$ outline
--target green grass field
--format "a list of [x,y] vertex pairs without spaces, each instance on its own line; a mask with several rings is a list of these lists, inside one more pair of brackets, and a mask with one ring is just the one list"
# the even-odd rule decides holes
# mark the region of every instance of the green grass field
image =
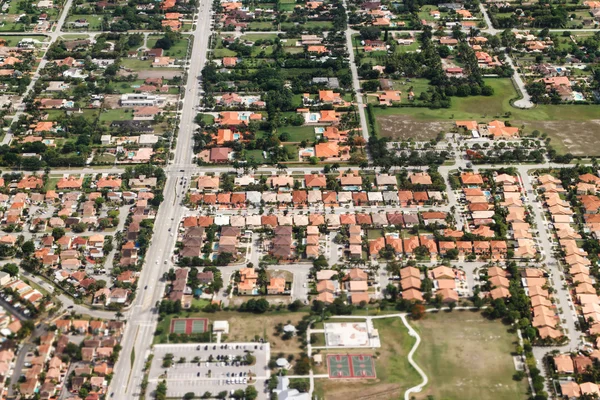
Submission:
[[278,128],[278,133],[288,133],[289,135],[288,142],[300,142],[304,140],[311,142],[315,140],[314,127],[310,126],[288,126],[284,127]]
[[26,39],[32,39],[37,41],[42,42],[46,41],[47,37],[46,36],[34,35],[22,35],[24,36],[16,35],[7,35],[3,36],[0,36],[0,40],[2,40],[6,42],[7,46],[17,46],[17,45],[21,40]]
[[[187,54],[188,48],[188,41],[185,37],[180,39],[169,49],[164,51],[164,56],[167,56],[177,58],[185,58]],[[147,43],[147,48],[154,48],[157,41],[163,36],[149,36]]]
[[263,151],[261,150],[246,150],[245,152],[246,156],[245,159],[252,159],[257,162],[261,163],[266,161],[263,155]]
[[100,121],[103,122],[121,121],[128,120],[133,120],[133,109],[117,109],[112,109],[103,111],[100,115]]
[[451,313],[428,314],[427,318],[411,323],[421,336],[422,342],[415,355],[415,360],[429,377],[429,383],[416,399],[426,399],[429,394],[437,399],[454,400],[470,399],[489,400],[512,400],[525,399],[527,395],[527,380],[519,382],[512,380],[515,370],[511,354],[515,349],[516,335],[507,331],[508,327],[497,321],[488,320],[478,313],[468,311],[460,312],[455,311]]
[[[75,31],[81,30],[90,31],[96,31],[101,30],[102,26],[102,15],[69,15],[65,23],[65,29]],[[69,23],[78,20],[82,20],[84,19],[88,21],[89,25],[88,27],[77,28],[73,26],[73,25]]]

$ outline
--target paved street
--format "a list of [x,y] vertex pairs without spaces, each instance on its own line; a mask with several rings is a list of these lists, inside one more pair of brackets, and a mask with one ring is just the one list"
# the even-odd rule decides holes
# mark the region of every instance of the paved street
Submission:
[[[189,182],[182,186],[178,184],[183,174],[169,174],[164,188],[164,200],[156,216],[154,237],[146,257],[146,262],[138,281],[138,294],[128,314],[126,330],[121,343],[123,352],[114,370],[119,371],[112,380],[108,393],[119,393],[119,399],[131,399],[139,396],[143,374],[142,369],[151,344],[157,321],[157,315],[154,308],[156,303],[160,301],[165,289],[165,283],[158,279],[171,267],[170,259],[176,238],[169,233],[169,228],[175,232],[182,216],[183,208],[177,206],[184,199],[181,190],[187,190]],[[199,101],[199,91],[197,79],[206,60],[210,27],[212,16],[210,0],[200,0],[198,7],[198,15],[192,35],[194,39],[191,51],[192,59],[189,65],[185,99],[182,111],[174,161],[176,165],[191,165],[193,157],[193,145],[192,141],[194,126],[195,108]],[[132,366],[130,356],[133,351],[136,356]]]

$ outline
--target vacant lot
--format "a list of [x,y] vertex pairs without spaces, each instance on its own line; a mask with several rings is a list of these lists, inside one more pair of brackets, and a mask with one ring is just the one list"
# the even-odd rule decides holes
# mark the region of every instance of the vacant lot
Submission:
[[379,135],[383,137],[388,137],[398,141],[412,140],[421,141],[427,141],[435,138],[440,131],[447,131],[452,125],[450,122],[432,121],[425,122],[416,120],[410,116],[399,114],[393,114],[386,111],[391,110],[396,111],[405,109],[393,109],[389,108],[385,110],[375,109],[376,121],[376,129]]
[[[455,120],[475,120],[479,122],[485,122],[495,119],[510,120],[517,126],[525,125],[526,132],[536,129],[549,134],[553,144],[559,152],[570,152],[576,155],[600,155],[600,145],[582,148],[579,137],[585,135],[586,143],[600,143],[600,129],[598,129],[598,107],[594,105],[540,105],[528,110],[513,108],[509,101],[518,97],[510,79],[487,79],[486,83],[494,88],[494,96],[475,96],[463,98],[453,97],[451,107],[444,109],[414,108],[397,108],[375,109],[376,129],[381,136],[403,139],[408,138],[428,138],[451,124]],[[431,123],[440,121],[440,125]]]
[[527,381],[517,382],[511,379],[515,371],[511,353],[515,348],[516,334],[507,332],[508,327],[496,321],[490,321],[482,317],[480,313],[454,311],[450,313],[428,314],[424,320],[411,323],[421,336],[422,342],[415,355],[415,360],[429,377],[429,383],[416,399],[426,399],[429,394],[437,399],[452,400],[471,399],[488,400],[511,400],[526,399]]

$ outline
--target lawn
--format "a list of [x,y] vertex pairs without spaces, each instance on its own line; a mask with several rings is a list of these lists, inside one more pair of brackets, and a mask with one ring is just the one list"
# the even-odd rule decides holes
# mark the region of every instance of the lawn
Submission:
[[[377,379],[361,380],[339,380],[319,379],[314,382],[317,396],[329,400],[345,400],[357,397],[358,392],[362,398],[383,399],[401,399],[405,390],[416,385],[420,382],[419,374],[409,365],[407,355],[414,342],[413,338],[409,336],[406,328],[399,318],[374,319],[374,327],[378,330],[382,345],[377,351],[378,355],[371,349],[347,351],[342,353],[353,353],[372,354],[376,355],[375,363]],[[323,365],[318,373],[324,373],[326,365]],[[332,351],[328,353],[340,353],[340,350]]]
[[515,349],[517,335],[508,332],[508,327],[497,321],[489,321],[479,313],[467,311],[450,313],[428,314],[427,318],[411,323],[421,336],[422,342],[415,355],[415,360],[429,377],[429,383],[416,399],[426,399],[429,394],[437,399],[454,400],[470,399],[489,400],[510,400],[525,399],[527,395],[527,380],[519,382],[511,380],[515,370],[511,354]]
[[46,184],[45,185],[45,190],[55,190],[58,182],[61,178],[62,177],[59,177],[51,175],[47,180]]
[[124,68],[129,69],[131,69],[137,71],[148,70],[152,68],[152,60],[142,60],[131,58],[124,58],[121,60],[121,64]]
[[381,230],[379,229],[369,229],[367,232],[367,238],[370,240],[378,239],[384,236]]
[[[188,41],[185,37],[178,40],[174,43],[172,47],[167,50],[164,50],[164,56],[167,56],[177,58],[186,58],[187,53],[188,49]],[[150,36],[147,41],[147,48],[154,48],[158,40],[162,36]]]
[[250,22],[248,26],[249,31],[250,30],[274,30],[275,26],[272,22],[258,22],[254,21],[256,22]]
[[263,155],[263,151],[261,150],[247,150],[245,151],[246,157],[244,158],[249,160],[251,159],[255,161],[256,162],[262,163],[266,161],[266,160]]
[[312,142],[316,139],[315,137],[314,126],[287,126],[285,127],[278,128],[278,133],[288,133],[289,135],[287,142],[300,142],[305,140],[311,142]]
[[[96,31],[101,30],[102,26],[102,15],[69,15],[65,23],[65,28],[68,30],[78,31],[79,30],[92,31]],[[89,27],[77,28],[69,23],[78,20],[85,20],[89,23]]]
[[5,41],[7,46],[16,47],[19,42],[24,39],[32,39],[41,43],[46,41],[46,37],[44,36],[28,35],[29,36],[11,35],[7,35],[5,36],[0,36],[0,40],[1,40]]
[[100,115],[100,121],[105,122],[119,121],[132,120],[133,118],[133,109],[124,109],[118,108],[116,109],[107,109],[103,111]]

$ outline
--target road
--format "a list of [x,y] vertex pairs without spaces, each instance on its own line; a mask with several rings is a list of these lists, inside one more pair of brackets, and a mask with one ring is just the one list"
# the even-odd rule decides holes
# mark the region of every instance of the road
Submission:
[[[165,289],[165,283],[160,278],[171,266],[170,258],[176,239],[168,230],[175,232],[183,212],[183,207],[179,207],[188,185],[179,185],[184,173],[168,173],[164,191],[164,200],[157,214],[155,222],[155,230],[151,245],[145,258],[146,262],[140,276],[138,284],[139,292],[127,316],[127,326],[121,343],[122,347],[121,356],[115,368],[116,373],[109,388],[108,393],[119,393],[118,399],[131,399],[139,397],[143,375],[142,371],[145,359],[149,352],[157,322],[157,315],[154,305],[161,300]],[[212,12],[210,0],[200,0],[198,7],[198,17],[192,34],[194,38],[191,52],[185,98],[181,115],[180,127],[178,135],[178,145],[175,152],[174,164],[177,168],[191,165],[193,157],[193,137],[195,108],[199,101],[199,91],[197,79],[206,60]],[[135,354],[133,365],[131,365],[131,353]]]
[[[363,103],[363,97],[360,86],[359,77],[355,60],[354,47],[352,43],[352,35],[354,31],[348,25],[345,33],[347,50],[349,54],[349,60],[352,77],[352,81],[353,89],[356,94],[356,98],[362,136],[367,144],[369,140],[369,132],[365,115],[365,106]],[[348,5],[346,0],[343,0],[343,5],[348,13]],[[367,152],[367,159],[370,160],[370,156]]]
[[[20,103],[15,108],[17,111],[12,119],[11,124],[17,122],[24,111],[24,106],[23,99],[27,98],[38,80],[40,76],[40,71],[42,71],[47,64],[46,53],[49,48],[57,39],[63,33],[62,28],[67,17],[73,2],[73,0],[67,0],[56,24],[54,32],[47,33],[47,35],[50,39],[49,43],[43,48],[43,53],[42,58],[29,84],[24,93],[20,98]],[[0,144],[4,145],[5,144],[9,145],[11,143],[13,136],[9,129]]]

